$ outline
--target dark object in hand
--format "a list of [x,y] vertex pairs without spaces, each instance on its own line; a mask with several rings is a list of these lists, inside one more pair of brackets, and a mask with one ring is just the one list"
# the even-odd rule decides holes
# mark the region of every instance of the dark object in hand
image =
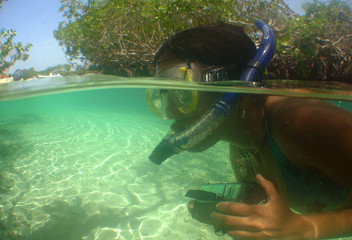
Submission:
[[250,204],[259,204],[266,200],[266,195],[264,189],[256,183],[242,182],[243,183],[227,184],[210,184],[202,185],[199,190],[189,190],[185,196],[195,199],[191,213],[193,218],[200,222],[213,225],[217,234],[221,233],[226,234],[226,229],[222,226],[216,226],[212,219],[211,214],[213,212],[217,212],[216,205],[220,202],[240,202]]

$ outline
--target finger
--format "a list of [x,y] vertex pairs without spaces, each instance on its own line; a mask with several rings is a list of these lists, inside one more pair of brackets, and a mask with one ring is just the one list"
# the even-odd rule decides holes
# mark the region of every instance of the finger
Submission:
[[195,200],[191,200],[193,201],[189,201],[188,206],[188,210],[191,214],[194,208]]
[[260,186],[261,185],[263,187],[266,193],[269,202],[271,200],[275,200],[280,199],[280,196],[276,188],[272,182],[265,179],[261,174],[257,174],[256,177],[256,178]]
[[266,234],[266,233],[261,231],[259,232],[242,231],[240,230],[229,230],[231,231],[227,231],[227,234],[233,237],[238,237],[234,239],[238,239],[239,236],[241,240],[242,239],[261,239],[263,240],[268,239],[272,239],[271,237]]
[[217,204],[216,208],[221,212],[226,213],[231,215],[242,216],[248,216],[251,212],[251,208],[254,206],[246,204],[237,202],[221,202]]
[[258,227],[254,221],[250,221],[248,217],[233,216],[215,212],[214,211],[211,215],[214,221],[217,225],[221,225],[226,227],[226,229],[231,230],[254,231],[252,232],[254,232],[258,231]]

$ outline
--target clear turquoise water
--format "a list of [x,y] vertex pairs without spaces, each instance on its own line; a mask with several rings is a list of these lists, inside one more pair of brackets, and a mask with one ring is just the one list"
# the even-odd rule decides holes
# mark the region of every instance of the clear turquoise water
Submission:
[[[231,182],[235,180],[228,159],[228,147],[226,143],[220,143],[205,152],[199,153],[183,153],[173,157],[160,166],[153,165],[148,159],[149,154],[168,130],[171,122],[161,120],[150,112],[145,100],[145,88],[107,88],[87,91],[75,91],[0,102],[0,239],[36,239],[90,239],[104,240],[117,239],[231,239],[227,236],[219,237],[215,235],[212,227],[193,221],[187,210],[188,199],[183,196],[188,189],[198,189],[201,184],[208,183]],[[352,111],[351,102],[333,102]],[[79,89],[74,86],[71,90]]]
[[0,239],[128,239],[217,239],[212,228],[196,222],[189,216],[186,205],[188,200],[183,196],[189,188],[197,189],[201,184],[209,182],[227,182],[234,181],[227,156],[228,152],[227,145],[222,143],[206,152],[197,154],[184,153],[158,167],[149,162],[148,157],[152,150],[168,130],[170,122],[162,121],[151,113],[146,103],[144,95],[145,89],[108,89],[74,92],[0,102]]

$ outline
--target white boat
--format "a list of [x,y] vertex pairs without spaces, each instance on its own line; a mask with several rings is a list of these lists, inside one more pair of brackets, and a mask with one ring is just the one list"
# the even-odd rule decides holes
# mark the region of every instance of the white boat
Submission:
[[38,75],[37,79],[38,77],[39,79],[42,78],[49,78],[58,77],[62,77],[62,75],[60,74],[55,74],[51,73],[48,75]]
[[38,80],[35,76],[34,77],[26,79],[24,80],[27,81]]
[[1,78],[0,80],[0,84],[4,84],[8,83],[13,82],[13,78],[11,77],[9,78]]

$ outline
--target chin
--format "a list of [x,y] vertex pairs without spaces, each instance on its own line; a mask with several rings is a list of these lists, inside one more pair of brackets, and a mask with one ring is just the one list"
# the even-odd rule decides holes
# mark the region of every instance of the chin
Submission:
[[202,116],[196,113],[190,113],[192,114],[184,115],[176,117],[170,128],[172,129],[170,130],[177,132],[175,133],[179,133],[187,129],[200,120],[201,117]]
[[174,133],[179,133],[185,130],[194,124],[194,121],[186,120],[187,119],[184,119],[180,120],[175,120],[170,127],[172,131],[176,132]]

